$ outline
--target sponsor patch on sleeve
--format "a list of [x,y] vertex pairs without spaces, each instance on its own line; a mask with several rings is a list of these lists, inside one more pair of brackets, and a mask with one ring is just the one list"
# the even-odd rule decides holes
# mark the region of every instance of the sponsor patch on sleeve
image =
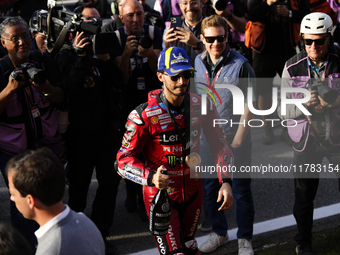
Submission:
[[133,122],[138,125],[142,125],[143,123],[143,122],[140,117],[136,110],[134,110],[129,114],[128,119],[131,120]]

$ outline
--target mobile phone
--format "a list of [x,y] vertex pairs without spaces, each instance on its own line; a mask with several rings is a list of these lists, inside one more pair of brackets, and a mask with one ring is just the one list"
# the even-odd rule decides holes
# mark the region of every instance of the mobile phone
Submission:
[[171,28],[175,28],[176,30],[176,27],[180,27],[178,28],[182,27],[182,22],[181,17],[172,17],[170,18],[171,24]]

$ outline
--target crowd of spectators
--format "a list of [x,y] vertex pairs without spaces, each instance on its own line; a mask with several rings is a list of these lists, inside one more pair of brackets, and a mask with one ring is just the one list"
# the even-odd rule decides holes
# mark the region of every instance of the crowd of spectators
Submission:
[[[145,124],[140,118],[142,110],[138,106],[159,95],[150,92],[164,88],[167,80],[172,83],[191,79],[190,91],[201,94],[205,87],[227,82],[240,88],[245,96],[243,115],[233,115],[232,95],[227,88],[216,89],[220,97],[216,105],[217,112],[221,118],[247,123],[253,116],[248,105],[259,110],[269,110],[272,105],[273,78],[277,75],[283,78],[282,87],[311,87],[310,80],[315,79],[340,93],[332,81],[340,76],[339,23],[336,13],[340,10],[340,3],[336,0],[327,0],[328,4],[320,6],[314,0],[230,0],[222,10],[209,1],[203,0],[156,1],[154,10],[142,0],[116,0],[111,3],[112,16],[99,24],[102,32],[115,33],[115,52],[95,54],[88,36],[84,31],[68,32],[62,45],[57,52],[51,50],[47,41],[49,35],[40,27],[41,15],[49,15],[48,10],[32,10],[31,18],[16,16],[3,18],[0,27],[0,170],[11,195],[10,202],[11,226],[0,225],[0,250],[12,254],[116,254],[116,246],[107,240],[113,221],[121,173],[115,171],[116,154],[120,155],[119,161],[128,158],[131,138],[138,127]],[[340,95],[332,102],[326,102],[313,90],[303,106],[314,114],[312,118],[305,115],[299,108],[291,106],[286,115],[278,114],[281,119],[296,120],[299,125],[284,130],[281,136],[294,148],[294,164],[319,163],[325,156],[334,164],[340,164],[340,119],[339,115]],[[318,185],[318,176],[296,176],[294,214],[299,232],[295,237],[298,255],[312,255],[312,227],[313,203]],[[203,179],[202,188],[204,225],[201,230],[214,231],[198,250],[209,254],[228,241],[228,225],[223,211],[218,211],[221,205],[216,203],[221,185],[216,175],[216,179]],[[230,183],[237,211],[239,255],[254,255],[252,246],[254,214],[250,175],[234,175]],[[222,132],[233,153],[235,166],[251,165],[252,140],[250,128],[241,125],[237,127],[228,125],[222,126]],[[128,212],[138,211],[142,221],[148,221],[150,201],[146,197],[141,185],[126,178],[126,191],[125,206]],[[246,48],[244,42],[247,21],[264,23],[265,27],[265,45],[261,51]],[[73,10],[84,22],[96,22],[101,19],[98,11],[90,1]],[[89,219],[80,213],[85,210],[92,175],[95,169],[98,186]],[[214,164],[211,145],[202,132],[200,143],[202,165]],[[197,72],[169,68],[176,59],[183,57],[178,48],[183,48],[191,65]],[[263,116],[263,144],[273,144],[272,116]],[[172,246],[170,254],[199,254],[192,240],[188,253],[181,253]],[[143,186],[154,186],[143,171],[133,179],[144,178]],[[146,166],[150,165],[149,159],[138,150],[137,160]],[[69,186],[68,205],[61,202],[66,182]],[[149,117],[154,113],[152,124],[158,124],[157,110],[144,115]],[[2,242],[17,243],[17,251],[12,251]],[[181,26],[173,27],[173,17],[181,17]],[[302,94],[291,93],[288,98],[305,98]],[[69,239],[73,237],[74,243],[63,243],[64,234]],[[259,83],[254,78],[268,78]],[[1,10],[12,6],[7,2]],[[77,231],[86,238],[77,238]],[[71,250],[73,244],[82,248]],[[175,116],[180,120],[184,113]],[[158,167],[152,169],[158,175]],[[156,104],[150,111],[159,108]],[[132,122],[138,125],[131,129]],[[253,97],[248,100],[250,90]],[[130,125],[124,126],[128,118]],[[162,125],[165,131],[169,125]]]

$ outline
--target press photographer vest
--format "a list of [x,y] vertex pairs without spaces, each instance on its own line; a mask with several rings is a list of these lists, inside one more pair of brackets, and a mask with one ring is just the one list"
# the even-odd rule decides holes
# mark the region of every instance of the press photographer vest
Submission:
[[[312,78],[310,72],[310,68],[308,62],[308,55],[304,50],[288,60],[285,67],[289,75],[291,88],[292,87],[306,88],[308,83]],[[336,46],[331,46],[327,57],[326,76],[329,87],[338,90],[340,93],[340,62],[339,58],[340,48]],[[303,151],[307,143],[308,138],[311,133],[308,123],[304,115],[299,118],[295,119],[298,125],[294,127],[288,127],[288,132],[293,142],[293,146],[296,150]],[[330,125],[330,135],[329,142],[334,146],[340,146],[340,108],[330,110],[330,123],[325,125]],[[292,99],[298,99],[302,98],[302,93],[292,93]],[[288,121],[288,126],[292,126],[296,124],[292,121]]]
[[[37,105],[40,113],[39,117],[34,118],[30,109],[30,99],[22,87],[12,96],[3,112],[0,115],[0,150],[8,154],[14,155],[23,152],[27,149],[31,149],[46,146],[53,150],[58,155],[61,151],[61,137],[57,130],[57,118],[53,108],[48,98],[38,91],[33,86],[29,85],[32,93],[33,99]],[[15,69],[8,55],[4,58],[0,59],[1,68],[0,73],[0,92],[7,86],[10,74]],[[44,63],[44,55],[39,51],[31,51],[28,62],[37,64],[40,63]],[[49,79],[48,73],[47,78]]]

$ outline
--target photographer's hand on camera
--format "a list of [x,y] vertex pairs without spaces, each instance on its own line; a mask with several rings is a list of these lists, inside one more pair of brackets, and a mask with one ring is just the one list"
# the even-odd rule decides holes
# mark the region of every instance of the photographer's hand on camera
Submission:
[[289,10],[287,6],[285,5],[277,5],[277,13],[281,16],[287,18],[289,17]]
[[167,30],[165,34],[163,39],[165,43],[166,48],[170,47],[175,45],[175,43],[178,39],[177,36],[177,28],[175,31],[175,28],[171,28],[171,23]]
[[[13,71],[9,77],[9,80],[7,85],[8,89],[14,93],[26,83],[25,77],[22,71],[23,70],[16,70],[15,72]],[[20,76],[21,78],[17,79],[19,78],[16,76]]]
[[312,90],[311,92],[310,90],[311,96],[311,97],[309,101],[303,104],[309,108],[310,107],[315,106],[320,104],[319,97],[318,99],[318,94],[316,90]]
[[131,35],[127,37],[127,39],[126,44],[124,48],[124,52],[123,55],[126,55],[129,59],[133,52],[138,50],[138,42],[135,35]]
[[[76,34],[76,36],[73,42],[73,47],[76,51],[78,56],[86,56],[86,50],[85,48],[91,43],[87,41],[88,39],[87,37],[83,38],[83,36],[84,32],[79,33],[78,31]],[[77,52],[81,51],[84,50],[84,52],[83,53],[79,53]],[[83,50],[78,50],[81,49]]]

